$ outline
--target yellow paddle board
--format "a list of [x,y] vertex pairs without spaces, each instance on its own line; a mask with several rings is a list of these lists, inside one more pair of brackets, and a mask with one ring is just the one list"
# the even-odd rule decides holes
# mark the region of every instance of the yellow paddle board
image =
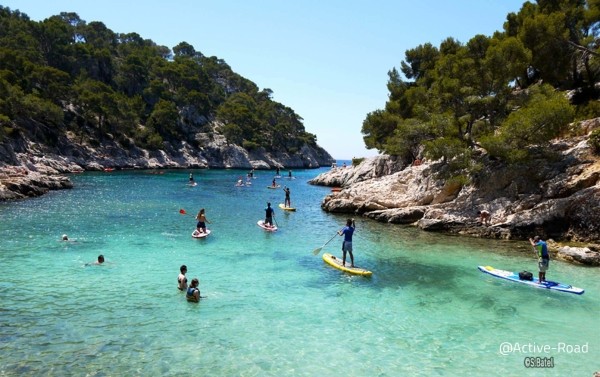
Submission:
[[279,207],[280,209],[288,211],[296,211],[296,208],[292,207],[286,207],[285,204],[281,203],[280,202]]
[[335,268],[351,274],[366,276],[371,276],[372,272],[362,268],[356,267],[350,267],[350,262],[351,261],[347,260],[345,266],[342,265],[342,259],[332,255],[328,253],[324,253],[322,259],[323,257],[324,262]]

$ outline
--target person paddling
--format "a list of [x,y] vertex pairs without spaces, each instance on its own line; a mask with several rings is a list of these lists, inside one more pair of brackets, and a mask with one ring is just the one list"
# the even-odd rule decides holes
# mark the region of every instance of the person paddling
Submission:
[[340,236],[344,235],[344,240],[342,244],[343,257],[342,260],[342,266],[345,266],[346,254],[348,251],[351,261],[351,267],[355,267],[354,264],[354,260],[352,250],[353,252],[352,243],[352,238],[355,228],[355,224],[354,219],[347,219],[346,226],[337,232]]
[[265,210],[265,220],[264,222],[265,226],[272,227],[273,227],[273,217],[274,211],[271,206],[271,204],[269,201]]
[[200,233],[206,233],[206,223],[210,223],[206,217],[205,214],[205,210],[203,207],[199,212],[196,217],[196,220],[198,220],[197,227],[197,231]]
[[291,207],[290,193],[290,189],[286,186],[284,186],[285,198],[284,203],[285,207]]
[[533,239],[529,239],[531,245],[532,245],[538,256],[538,263],[539,275],[538,280],[539,284],[543,284],[546,280],[545,274],[549,267],[549,255],[546,242],[541,240],[539,236],[535,236]]

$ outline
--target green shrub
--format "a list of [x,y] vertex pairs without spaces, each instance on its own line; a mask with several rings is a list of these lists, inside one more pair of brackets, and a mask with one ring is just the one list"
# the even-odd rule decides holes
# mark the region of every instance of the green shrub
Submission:
[[583,120],[595,118],[600,116],[600,101],[590,101],[584,105],[577,106],[575,115],[577,120]]
[[600,154],[600,129],[594,129],[596,130],[592,131],[588,140],[588,143],[592,149],[596,154]]
[[363,162],[365,158],[352,158],[352,166],[357,166],[362,162]]
[[160,135],[156,133],[151,133],[148,137],[146,141],[146,147],[151,150],[159,150],[163,148],[164,147],[163,143],[163,139]]
[[243,148],[249,151],[259,148],[259,145],[255,142],[248,140],[243,140],[242,145]]

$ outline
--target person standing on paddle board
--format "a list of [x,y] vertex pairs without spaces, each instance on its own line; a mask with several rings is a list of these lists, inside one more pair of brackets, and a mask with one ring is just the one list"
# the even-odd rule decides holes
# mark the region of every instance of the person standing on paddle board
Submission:
[[290,169],[288,172],[288,177],[291,178],[292,178],[292,172]]
[[194,174],[190,173],[189,178],[189,184],[192,184],[190,185],[194,184],[194,180],[193,175]]
[[345,266],[346,254],[348,251],[351,261],[351,267],[354,267],[354,260],[352,250],[353,252],[352,245],[352,238],[355,228],[354,219],[347,219],[346,226],[337,232],[340,236],[344,235],[344,240],[342,244],[343,257],[342,260],[342,266]]
[[206,223],[211,223],[207,219],[205,215],[205,210],[203,207],[199,212],[196,217],[196,220],[198,220],[197,227],[197,231],[199,232],[206,233]]
[[291,207],[290,193],[290,189],[286,186],[285,185],[283,191],[285,192],[285,196],[284,205],[287,207]]
[[271,207],[271,203],[269,201],[265,210],[265,215],[266,215],[264,223],[266,227],[267,226],[272,227],[273,225],[273,217],[274,211]]
[[547,271],[549,267],[549,255],[546,242],[541,240],[539,236],[535,236],[532,240],[530,237],[529,241],[536,251],[538,256],[538,261],[539,275],[538,279],[540,284],[546,281],[545,276]]
[[183,291],[187,290],[187,279],[185,275],[187,271],[187,266],[183,264],[180,268],[180,273],[177,280],[178,282],[178,290]]

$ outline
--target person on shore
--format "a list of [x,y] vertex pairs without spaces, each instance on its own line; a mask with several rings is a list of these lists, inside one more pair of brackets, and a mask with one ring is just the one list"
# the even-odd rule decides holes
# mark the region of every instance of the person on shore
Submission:
[[344,240],[342,244],[343,257],[342,260],[342,265],[345,266],[346,254],[347,253],[349,254],[351,262],[351,267],[354,267],[354,263],[352,243],[352,238],[355,228],[355,224],[354,219],[347,219],[346,226],[337,232],[340,236],[344,235]]
[[187,266],[185,265],[181,265],[180,269],[180,273],[177,280],[178,282],[178,289],[181,291],[186,291],[188,287],[187,283],[187,279],[185,275],[187,271]]
[[265,226],[272,227],[273,227],[273,219],[274,211],[272,207],[270,202],[268,202],[265,211],[265,220],[264,222]]
[[210,223],[206,217],[205,214],[205,210],[203,207],[199,212],[196,217],[196,220],[198,220],[197,227],[197,231],[200,233],[206,233],[206,223]]
[[491,214],[489,211],[485,210],[480,210],[482,211],[478,211],[477,214],[479,216],[479,220],[483,226],[484,225],[489,226],[491,223]]
[[186,293],[186,297],[187,301],[192,302],[199,302],[200,298],[199,279],[197,278],[193,278],[190,285],[187,289]]
[[284,203],[285,207],[291,207],[290,193],[290,189],[286,186],[285,185],[283,190],[285,193],[285,198]]
[[539,284],[546,282],[546,272],[549,267],[549,255],[546,242],[541,240],[539,236],[535,236],[533,239],[529,239],[530,243],[533,247],[537,254],[538,258],[538,266],[539,272],[538,279]]

